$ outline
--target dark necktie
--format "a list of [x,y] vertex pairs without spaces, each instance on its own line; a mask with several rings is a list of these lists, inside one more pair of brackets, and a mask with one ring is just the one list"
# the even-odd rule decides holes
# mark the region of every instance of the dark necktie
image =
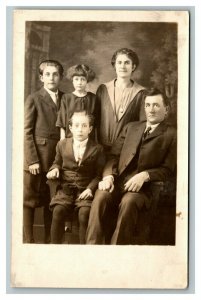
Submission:
[[143,136],[143,140],[144,139],[149,135],[151,130],[151,126],[147,127],[147,129],[144,134]]

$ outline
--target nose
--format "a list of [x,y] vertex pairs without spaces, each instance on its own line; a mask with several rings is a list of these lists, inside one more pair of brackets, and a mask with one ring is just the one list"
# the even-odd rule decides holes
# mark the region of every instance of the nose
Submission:
[[150,112],[153,112],[151,113],[155,112],[154,105],[151,105],[150,108]]

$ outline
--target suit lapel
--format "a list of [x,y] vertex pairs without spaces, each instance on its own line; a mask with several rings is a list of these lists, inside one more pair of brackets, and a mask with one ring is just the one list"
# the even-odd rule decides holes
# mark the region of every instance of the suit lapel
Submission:
[[134,156],[136,154],[138,147],[141,142],[143,134],[145,130],[146,124],[146,122],[142,122],[144,123],[140,123],[135,129],[130,132],[128,142],[128,149],[132,149],[132,155]]
[[121,174],[125,169],[131,161],[136,154],[138,148],[141,142],[144,131],[146,126],[146,122],[142,122],[144,123],[139,123],[136,127],[136,125],[130,128],[128,135],[126,138],[125,146],[122,152],[123,155],[121,155],[119,165],[119,173]]
[[43,87],[40,91],[40,95],[42,96],[44,102],[48,105],[54,108],[55,109],[57,109],[57,106],[56,105],[49,94],[48,93]]
[[67,157],[72,158],[72,160],[76,163],[77,163],[75,159],[73,148],[73,141],[72,136],[71,138],[67,138],[66,147],[66,149],[65,149]]
[[149,140],[153,138],[162,134],[166,129],[166,127],[167,127],[165,122],[164,121],[160,123],[153,132],[148,135],[145,139],[145,141]]
[[94,152],[96,148],[96,144],[89,138],[88,142],[87,143],[85,151],[82,158],[82,162],[83,162]]

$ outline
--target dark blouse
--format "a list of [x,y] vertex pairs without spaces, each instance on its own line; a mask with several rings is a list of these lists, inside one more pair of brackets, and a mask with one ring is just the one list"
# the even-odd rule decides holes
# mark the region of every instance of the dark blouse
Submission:
[[68,93],[64,94],[61,100],[61,105],[56,124],[56,126],[65,129],[66,133],[66,137],[70,137],[71,133],[69,129],[69,121],[74,112],[75,111],[84,110],[89,114],[95,115],[94,116],[96,120],[96,95],[90,92],[87,92],[87,95],[83,97],[79,97],[72,93]]

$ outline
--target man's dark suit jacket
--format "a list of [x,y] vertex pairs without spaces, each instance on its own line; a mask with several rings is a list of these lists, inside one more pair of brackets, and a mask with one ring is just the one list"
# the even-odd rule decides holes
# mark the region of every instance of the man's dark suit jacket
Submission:
[[136,170],[129,176],[131,177],[135,174],[139,173],[143,171],[147,171],[151,181],[165,181],[168,177],[172,175],[175,170],[176,162],[176,130],[163,121],[157,127],[148,137],[143,140],[142,138],[146,127],[146,122],[136,122],[128,123],[124,128],[121,134],[112,147],[110,157],[104,169],[103,176],[112,175],[120,176],[126,169],[139,150],[139,155]]
[[56,145],[60,137],[59,128],[56,127],[57,113],[60,107],[61,98],[63,94],[60,90],[58,96],[58,105],[56,105],[48,93],[43,87],[41,89],[28,97],[25,102],[25,109],[24,132],[24,169],[28,170],[29,165],[36,163],[41,163],[41,172],[47,172],[53,161],[55,156],[55,151]]
[[[89,188],[94,193],[98,186],[98,182],[101,180],[103,168],[105,164],[105,157],[102,146],[89,138],[86,147],[82,160],[80,165],[76,162],[73,151],[73,142],[72,138],[65,138],[67,139],[60,140],[57,145],[56,150],[56,156],[52,166],[51,166],[50,170],[57,168],[61,171],[61,179],[65,180],[68,184],[74,184],[78,189],[80,188],[84,189]],[[51,195],[55,194],[51,190]]]

